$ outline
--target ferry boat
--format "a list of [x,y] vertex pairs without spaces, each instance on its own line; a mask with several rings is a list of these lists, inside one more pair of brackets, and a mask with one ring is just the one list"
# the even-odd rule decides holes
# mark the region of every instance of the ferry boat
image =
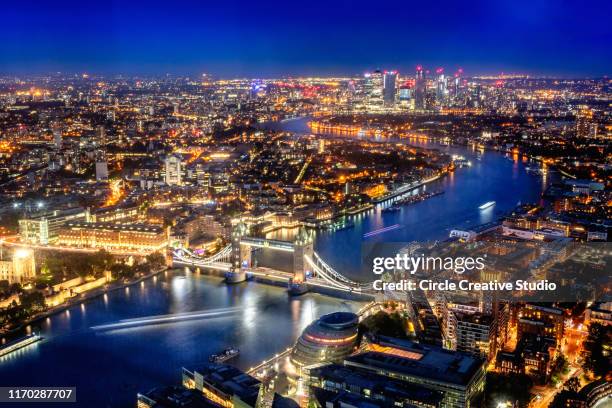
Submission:
[[429,192],[423,192],[416,195],[412,195],[395,201],[394,204],[395,206],[402,205],[414,204],[425,200],[445,193],[442,189],[441,191]]
[[209,358],[209,361],[215,363],[222,363],[236,356],[240,353],[239,349],[231,347],[229,347],[219,353],[211,355]]
[[288,284],[288,292],[290,296],[299,296],[304,294],[308,292],[309,291],[309,287],[307,282],[302,280],[303,281],[298,281],[291,278]]
[[40,335],[35,334],[31,334],[26,336],[19,338],[0,346],[0,356],[4,356],[9,354],[15,351],[37,342],[43,339]]
[[396,205],[395,205],[382,209],[382,211],[380,212],[387,213],[392,212],[396,212],[401,210],[401,207]]
[[330,224],[326,227],[329,230],[337,231],[347,229],[353,228],[355,225],[353,222],[342,219]]
[[491,207],[495,205],[497,203],[494,201],[490,201],[488,202],[487,202],[478,207],[480,210],[484,210]]

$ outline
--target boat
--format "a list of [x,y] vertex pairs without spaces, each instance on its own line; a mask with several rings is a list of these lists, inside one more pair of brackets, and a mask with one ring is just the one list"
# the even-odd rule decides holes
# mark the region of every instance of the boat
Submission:
[[222,363],[236,356],[240,353],[239,349],[232,347],[230,347],[225,349],[221,352],[216,354],[214,354],[209,357],[209,361],[215,363]]
[[491,207],[495,205],[497,203],[494,201],[490,201],[488,202],[487,202],[478,207],[480,210],[484,210]]
[[4,356],[9,354],[15,351],[23,348],[27,346],[35,343],[43,339],[42,336],[35,334],[32,334],[16,339],[5,344],[0,347],[0,356]]
[[395,201],[393,206],[414,204],[425,200],[445,193],[442,189],[441,191],[429,192],[423,192],[415,195],[411,195]]
[[329,230],[337,231],[347,229],[353,228],[355,225],[353,222],[345,220],[340,220],[328,225],[326,228]]
[[400,211],[401,209],[401,207],[395,205],[382,209],[382,211],[383,213],[394,212]]

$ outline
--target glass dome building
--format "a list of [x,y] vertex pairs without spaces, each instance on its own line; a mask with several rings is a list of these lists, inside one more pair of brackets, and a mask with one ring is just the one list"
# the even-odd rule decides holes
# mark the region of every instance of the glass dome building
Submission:
[[340,362],[346,357],[352,353],[357,345],[358,333],[358,317],[356,314],[347,312],[334,312],[321,317],[306,328],[294,346],[290,359],[296,368],[300,369],[305,366],[325,362]]

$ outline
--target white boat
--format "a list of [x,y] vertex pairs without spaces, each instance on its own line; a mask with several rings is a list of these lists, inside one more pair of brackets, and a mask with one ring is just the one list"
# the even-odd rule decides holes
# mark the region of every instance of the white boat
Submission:
[[11,353],[15,351],[42,340],[42,336],[35,334],[31,334],[26,336],[19,338],[4,345],[0,346],[0,357]]
[[484,210],[495,205],[497,203],[494,201],[490,201],[485,203],[480,206],[479,207],[480,210]]

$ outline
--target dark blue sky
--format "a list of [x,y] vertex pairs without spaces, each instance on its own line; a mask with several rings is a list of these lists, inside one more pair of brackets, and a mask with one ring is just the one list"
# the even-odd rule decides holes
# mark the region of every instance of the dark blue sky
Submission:
[[61,71],[103,73],[194,73],[209,72],[223,77],[319,74],[353,74],[377,67],[412,71],[417,63],[428,67],[445,66],[448,72],[462,66],[467,74],[509,72],[521,72],[570,76],[609,75],[612,64],[611,1],[518,0],[462,1],[399,0],[341,1],[328,0],[242,1],[189,1],[175,0],[71,1],[8,1],[0,8],[0,73]]

